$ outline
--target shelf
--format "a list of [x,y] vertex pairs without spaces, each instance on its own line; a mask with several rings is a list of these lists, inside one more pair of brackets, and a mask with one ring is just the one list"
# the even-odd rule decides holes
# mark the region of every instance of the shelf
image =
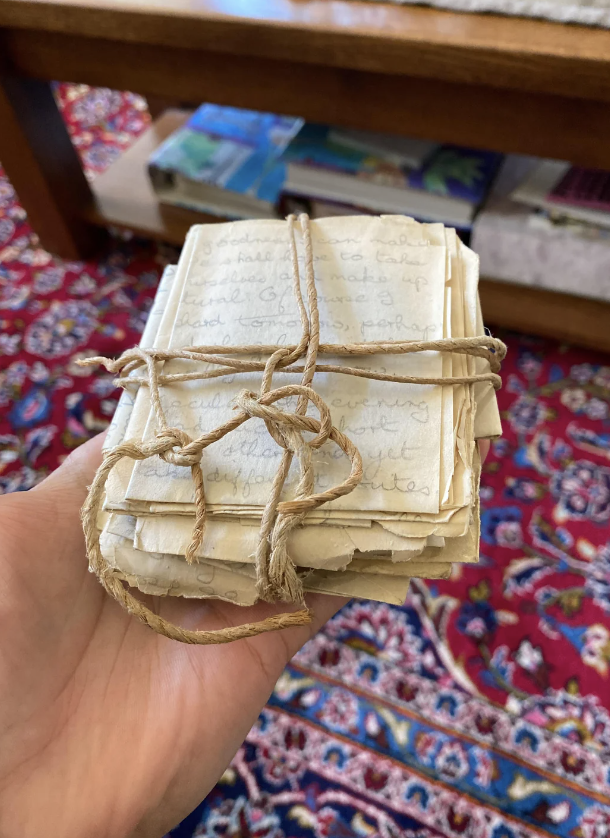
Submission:
[[[131,230],[145,237],[181,246],[189,229],[194,224],[220,221],[219,217],[159,204],[148,178],[146,166],[150,154],[168,135],[183,124],[190,114],[184,110],[168,110],[104,173],[96,178],[92,185],[95,202],[86,215],[89,220],[102,227],[113,226]],[[582,297],[482,278],[480,284],[481,303],[486,324],[568,341],[588,347],[610,351],[610,304]]]
[[[118,45],[154,47],[162,73],[171,82],[175,77],[175,67],[162,60],[163,49],[207,52],[217,56],[294,62],[370,72],[402,75],[603,100],[610,100],[610,33],[603,29],[491,14],[471,14],[392,3],[357,2],[353,0],[249,0],[148,0],[1,0],[0,27],[10,33],[16,53],[23,53],[25,45],[33,43],[31,36],[41,36],[36,51],[38,60],[55,36],[72,38],[73,44],[105,40],[111,47],[105,58],[105,72],[112,73],[119,62]],[[140,52],[135,52],[129,72],[138,73]],[[201,75],[201,67],[191,58],[193,74]],[[17,55],[17,59],[28,61],[28,55]]]
[[551,338],[599,350],[610,352],[610,303],[598,300],[537,288],[482,278],[478,285],[485,324]]

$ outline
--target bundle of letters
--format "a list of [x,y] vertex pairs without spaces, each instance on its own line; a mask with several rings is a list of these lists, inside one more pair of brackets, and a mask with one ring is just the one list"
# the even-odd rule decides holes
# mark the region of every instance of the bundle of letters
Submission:
[[104,446],[109,466],[94,488],[102,499],[96,507],[97,538],[105,575],[147,594],[219,599],[246,606],[260,600],[302,601],[303,592],[321,592],[402,604],[411,578],[447,579],[454,563],[478,562],[480,528],[478,490],[481,465],[476,440],[499,437],[501,429],[495,394],[505,346],[485,334],[478,299],[478,258],[443,224],[423,224],[402,216],[362,216],[311,220],[296,218],[197,225],[190,230],[177,266],[166,267],[139,347],[106,364],[124,388]]

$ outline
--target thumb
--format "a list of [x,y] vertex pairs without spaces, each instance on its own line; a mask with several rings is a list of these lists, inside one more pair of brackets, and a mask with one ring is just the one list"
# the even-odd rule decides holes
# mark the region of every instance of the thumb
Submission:
[[96,470],[102,458],[103,435],[99,435],[81,446],[70,455],[59,468],[37,486],[26,492],[9,495],[0,498],[0,552],[9,561],[19,560],[22,564],[26,562],[32,579],[36,578],[38,571],[48,587],[52,578],[58,583],[73,572],[73,564],[66,557],[76,557],[84,570],[86,563],[82,560],[84,545],[80,516],[80,509],[85,499],[88,485],[92,482]]
[[61,465],[36,487],[17,498],[25,508],[18,507],[32,520],[37,520],[39,526],[33,527],[39,538],[45,528],[50,528],[49,535],[56,544],[63,543],[65,547],[79,546],[82,539],[82,529],[80,521],[80,510],[85,500],[88,488],[92,482],[96,471],[102,460],[102,447],[105,434],[100,434],[90,440],[71,453]]
[[96,471],[102,461],[102,447],[106,433],[102,433],[89,440],[71,453],[64,462],[32,491],[55,497],[65,510],[79,510],[86,497],[87,488],[93,480]]

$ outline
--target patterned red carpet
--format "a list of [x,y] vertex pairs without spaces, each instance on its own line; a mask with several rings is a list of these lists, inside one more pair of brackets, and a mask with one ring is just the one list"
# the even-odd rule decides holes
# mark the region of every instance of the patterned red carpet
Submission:
[[[555,835],[565,838],[609,838],[610,830],[610,358],[517,335],[508,339],[510,349],[500,401],[506,431],[486,463],[482,492],[484,508],[481,565],[458,572],[450,582],[415,585],[404,608],[358,602],[351,603],[293,660],[247,741],[213,793],[173,834],[217,838],[338,838],[342,836],[508,838]],[[97,263],[64,263],[40,250],[8,181],[0,174],[0,492],[28,489],[53,469],[67,452],[106,425],[117,401],[109,374],[83,372],[73,361],[85,354],[115,354],[138,341],[165,257],[155,245],[120,241]],[[88,171],[100,171],[146,125],[145,103],[131,95],[63,85],[57,93]]]

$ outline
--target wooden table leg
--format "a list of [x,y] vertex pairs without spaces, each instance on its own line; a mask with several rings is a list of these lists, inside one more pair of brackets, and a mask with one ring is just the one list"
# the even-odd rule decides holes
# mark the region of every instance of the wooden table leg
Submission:
[[93,196],[55,100],[49,83],[0,73],[0,160],[18,195],[20,202],[26,211],[32,227],[46,250],[66,259],[82,259],[94,254],[102,246],[106,232],[83,220],[83,209],[93,201]]

